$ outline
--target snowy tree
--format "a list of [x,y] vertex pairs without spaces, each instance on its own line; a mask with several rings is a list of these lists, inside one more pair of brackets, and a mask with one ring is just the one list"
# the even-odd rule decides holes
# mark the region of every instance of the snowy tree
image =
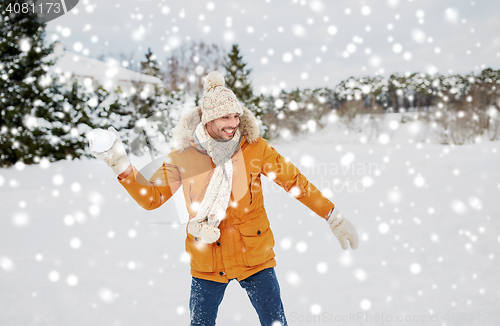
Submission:
[[262,111],[258,105],[261,100],[262,99],[254,96],[250,76],[253,69],[247,68],[247,63],[243,62],[243,57],[240,53],[239,46],[235,43],[227,57],[226,63],[224,65],[226,72],[225,76],[226,86],[233,91],[239,100],[244,103],[246,107],[250,109],[256,116],[261,121]]
[[150,48],[148,48],[148,53],[144,56],[146,56],[146,60],[141,62],[141,72],[144,74],[152,76],[158,77],[160,73],[160,69],[156,60],[156,56],[152,53]]
[[231,51],[227,56],[227,60],[224,66],[226,70],[225,80],[226,82],[226,86],[232,90],[235,94],[239,100],[245,103],[250,102],[254,99],[253,92],[250,79],[249,80],[252,69],[246,68],[247,64],[243,61],[243,57],[240,53],[238,45],[234,44]]
[[184,43],[175,49],[167,59],[166,69],[163,80],[168,90],[175,91],[183,91],[188,94],[195,96],[195,102],[198,106],[203,93],[203,79],[211,71],[217,70],[223,65],[225,58],[225,53],[222,47],[215,44],[208,44],[202,41],[198,42],[193,41],[189,43]]
[[[20,161],[28,164],[38,162],[41,157],[46,157],[53,160],[82,156],[84,143],[80,133],[73,122],[70,115],[71,107],[64,105],[65,101],[61,84],[54,77],[47,75],[48,67],[54,63],[44,59],[53,51],[53,45],[44,45],[45,24],[39,21],[35,13],[11,13],[4,16],[0,21],[0,32],[3,36],[0,41],[0,95],[1,99],[0,110],[0,166],[8,166]],[[0,11],[6,12],[7,2],[0,2]],[[17,0],[9,3],[23,3],[23,1]]]

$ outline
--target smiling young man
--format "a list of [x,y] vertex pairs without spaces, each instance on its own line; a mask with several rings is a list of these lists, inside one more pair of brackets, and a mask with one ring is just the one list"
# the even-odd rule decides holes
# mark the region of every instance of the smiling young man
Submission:
[[218,309],[229,281],[236,280],[246,291],[262,325],[268,326],[287,325],[275,271],[274,239],[264,205],[261,183],[261,175],[265,175],[289,192],[298,200],[327,221],[343,249],[357,248],[358,240],[356,229],[338,212],[337,208],[310,183],[291,162],[285,159],[261,137],[257,121],[252,112],[240,105],[234,93],[225,87],[223,76],[217,72],[212,72],[206,77],[204,94],[201,108],[195,108],[183,116],[174,130],[174,148],[162,165],[148,181],[130,164],[119,137],[110,150],[93,154],[108,164],[118,176],[119,181],[139,205],[148,210],[154,209],[162,205],[182,186],[189,218],[185,247],[191,258],[191,272],[192,278],[190,304],[191,325],[214,326]]

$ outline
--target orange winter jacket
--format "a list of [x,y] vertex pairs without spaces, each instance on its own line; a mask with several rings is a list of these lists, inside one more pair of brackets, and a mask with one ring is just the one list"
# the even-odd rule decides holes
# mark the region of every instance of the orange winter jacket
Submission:
[[[261,137],[256,119],[248,109],[244,108],[244,113],[240,118],[239,128],[242,133],[240,148],[232,157],[234,171],[231,197],[225,217],[219,225],[221,235],[217,242],[210,244],[203,243],[197,238],[188,233],[185,242],[186,250],[191,258],[191,276],[203,279],[226,283],[231,279],[236,278],[240,281],[263,269],[276,266],[273,249],[275,242],[265,210],[261,182],[261,175],[265,175],[283,188],[321,217],[326,218],[334,206],[317,188],[306,179],[294,165],[284,158]],[[211,159],[203,149],[197,147],[193,140],[193,133],[201,118],[201,109],[195,108],[180,119],[179,123],[174,130],[174,147],[163,164],[148,181],[133,166],[133,172],[126,172],[118,177],[119,181],[139,205],[148,210],[156,209],[169,199],[182,185],[187,208],[190,218],[196,217],[196,208],[202,201],[215,167]]]

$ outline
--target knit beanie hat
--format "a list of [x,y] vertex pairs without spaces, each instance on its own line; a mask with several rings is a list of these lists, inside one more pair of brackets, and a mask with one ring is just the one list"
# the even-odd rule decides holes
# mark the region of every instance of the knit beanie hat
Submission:
[[202,101],[202,123],[205,124],[210,121],[223,117],[227,115],[237,113],[241,116],[243,114],[243,110],[234,93],[225,87],[225,80],[221,73],[214,71],[206,76],[204,84],[204,93]]

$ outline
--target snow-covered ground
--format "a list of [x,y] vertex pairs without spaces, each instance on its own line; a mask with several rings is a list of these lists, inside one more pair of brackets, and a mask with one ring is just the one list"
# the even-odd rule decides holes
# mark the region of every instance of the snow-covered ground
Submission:
[[[266,205],[276,241],[277,271],[289,325],[327,325],[334,324],[369,325],[499,325],[500,316],[500,143],[483,141],[472,145],[456,146],[409,142],[414,126],[407,124],[387,131],[387,137],[357,142],[362,134],[346,135],[334,126],[303,137],[299,140],[275,142],[274,147],[298,166],[308,178],[324,191],[357,228],[361,240],[358,250],[343,251],[324,221],[267,179],[264,185]],[[155,211],[148,212],[139,207],[119,184],[109,168],[97,160],[83,160],[0,169],[0,325],[187,325],[190,282],[189,265],[184,249],[185,232],[174,199]],[[258,320],[245,293],[236,282],[231,282],[219,312],[218,325],[258,325]],[[132,160],[139,168],[148,163],[144,157]]]

